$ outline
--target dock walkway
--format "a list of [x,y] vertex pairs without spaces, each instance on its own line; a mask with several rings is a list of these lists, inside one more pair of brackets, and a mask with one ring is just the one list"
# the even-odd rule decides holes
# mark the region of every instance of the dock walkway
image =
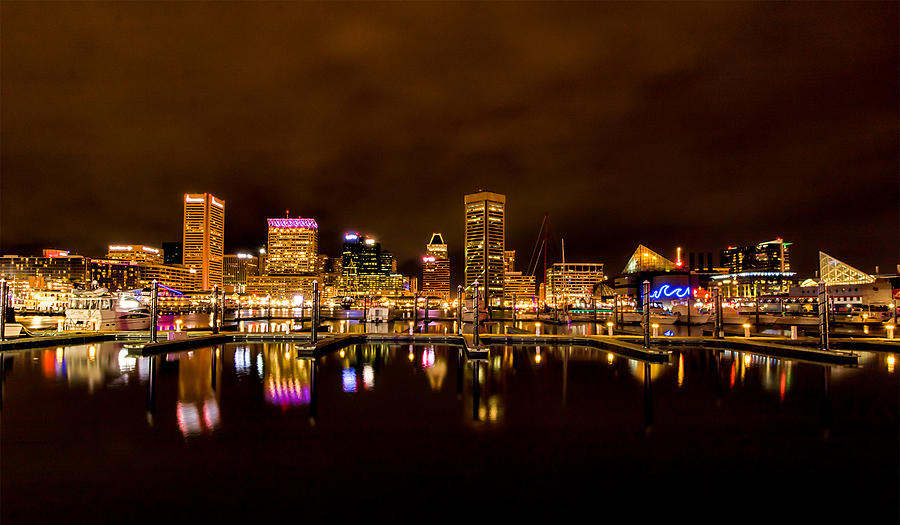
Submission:
[[883,339],[835,338],[831,340],[832,350],[824,351],[817,348],[817,338],[792,339],[775,337],[667,337],[651,339],[651,348],[643,348],[641,336],[631,334],[605,335],[565,335],[518,333],[480,335],[481,346],[474,345],[472,334],[372,333],[338,334],[326,333],[313,345],[310,332],[274,333],[226,332],[218,334],[198,332],[183,333],[176,339],[168,340],[170,332],[160,332],[159,337],[168,339],[150,344],[146,332],[79,332],[17,339],[0,343],[0,352],[108,341],[127,341],[141,343],[140,354],[146,356],[233,342],[293,343],[299,345],[302,355],[317,357],[353,344],[445,344],[464,347],[467,358],[478,359],[487,358],[489,345],[544,345],[551,346],[568,345],[592,347],[631,358],[649,362],[668,362],[671,347],[686,346],[743,351],[763,355],[836,365],[857,365],[859,358],[857,350],[900,352],[900,341]]

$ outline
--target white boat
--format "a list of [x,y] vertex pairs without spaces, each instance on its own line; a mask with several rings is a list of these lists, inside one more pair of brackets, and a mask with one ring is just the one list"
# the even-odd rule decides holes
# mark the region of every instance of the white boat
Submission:
[[[678,316],[672,314],[652,312],[651,310],[650,319],[651,324],[669,325],[674,324],[678,321]],[[621,314],[622,316],[622,322],[626,324],[639,324],[643,322],[643,314],[639,312],[625,312]]]
[[23,327],[20,323],[14,322],[6,322],[4,332],[5,339],[15,338],[19,337],[22,333]]
[[90,330],[94,331],[109,330],[121,331],[132,330],[148,330],[151,322],[150,313],[132,293],[127,292],[111,293],[105,288],[99,288],[94,290],[74,290],[69,300],[64,325],[65,330]]
[[776,318],[774,324],[779,325],[815,326],[820,322],[818,317],[810,316],[788,315],[787,315]]
[[389,307],[372,307],[367,309],[366,316],[366,322],[379,323],[388,321]]
[[688,314],[688,309],[687,305],[675,305],[672,310],[674,315],[677,316],[677,321],[679,324],[702,325],[710,321],[710,314],[702,312],[695,306],[692,306],[690,310],[690,317]]

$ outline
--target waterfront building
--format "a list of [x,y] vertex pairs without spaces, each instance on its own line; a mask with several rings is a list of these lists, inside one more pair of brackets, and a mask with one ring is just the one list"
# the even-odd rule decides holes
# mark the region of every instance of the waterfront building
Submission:
[[516,250],[504,250],[504,272],[515,272],[515,262]]
[[578,303],[585,304],[591,300],[595,286],[604,280],[603,263],[555,263],[546,271],[545,280],[545,304],[557,307],[564,307]]
[[641,244],[636,249],[623,270],[622,274],[635,274],[643,272],[668,272],[678,270],[677,264],[656,252]]
[[876,278],[833,257],[821,251],[819,253],[819,273],[820,277],[827,285],[838,284],[846,285],[855,284],[865,284],[875,282]]
[[195,269],[183,266],[150,264],[146,264],[141,266],[141,272],[139,280],[140,287],[145,288],[149,288],[154,280],[160,284],[182,292],[187,292],[199,289],[200,273]]
[[179,265],[183,264],[183,259],[182,255],[183,247],[183,242],[162,242],[163,258],[163,263],[166,265]]
[[305,300],[312,300],[313,281],[319,280],[318,276],[312,274],[308,275],[291,275],[283,274],[281,275],[247,276],[245,293],[263,297],[267,296],[272,299],[292,300],[296,297]]
[[258,275],[258,258],[252,254],[244,253],[238,253],[236,254],[229,254],[224,256],[224,274],[223,281],[226,292],[230,293],[234,292],[243,293],[246,287],[248,277]]
[[711,277],[711,283],[719,287],[725,297],[734,298],[750,298],[762,296],[786,294],[796,283],[795,272],[767,271],[746,271],[742,272],[716,275]]
[[[896,309],[900,303],[900,276],[886,277],[877,277],[871,276],[871,281],[863,278],[852,278],[839,281],[826,281],[826,293],[836,311],[840,311],[850,307],[860,307],[865,308],[878,307],[881,312],[891,312],[890,307],[884,308],[892,303]],[[787,295],[792,299],[801,298],[813,301],[818,300],[818,282],[814,280],[807,280],[798,286],[792,287]],[[878,319],[874,315],[872,319]]]
[[762,242],[756,245],[744,246],[730,246],[720,252],[720,261],[722,266],[728,269],[728,273],[741,273],[753,271],[762,272],[790,272],[790,247],[792,243],[786,242],[780,238],[770,241]]
[[416,294],[419,290],[419,281],[416,277],[412,276],[403,277],[403,289],[409,294]]
[[381,243],[371,237],[361,235],[357,233],[346,233],[344,239],[341,266],[341,293],[348,296],[391,295],[398,295],[404,292],[403,276],[393,271],[396,263],[393,256],[390,252],[382,250]]
[[44,257],[6,255],[0,258],[0,276],[10,282],[19,281],[27,281],[30,277],[39,278],[47,282],[64,282],[70,285],[84,285],[87,274],[88,259],[79,255]]
[[198,290],[211,290],[214,285],[223,285],[224,228],[225,218],[225,202],[208,193],[184,194],[183,246],[183,265],[195,269],[199,275]]
[[505,246],[505,211],[506,199],[505,195],[490,192],[480,191],[473,194],[465,195],[464,201],[465,209],[465,286],[467,296],[471,296],[473,283],[477,280],[485,292],[486,304],[494,304],[497,298],[503,298],[503,281]]
[[517,304],[533,304],[535,299],[535,276],[531,275],[523,275],[522,272],[509,271],[504,274],[504,303],[511,306],[513,294],[515,294]]
[[107,259],[114,260],[128,261],[136,263],[163,264],[163,255],[161,249],[148,246],[140,245],[108,245]]
[[266,275],[285,275],[312,274],[316,273],[318,265],[318,225],[313,218],[268,218],[268,228],[266,258]]
[[429,242],[426,246],[426,253],[423,257],[422,284],[422,291],[424,295],[441,298],[441,300],[449,302],[451,298],[450,287],[450,263],[448,255],[447,245],[444,241],[441,233],[433,233]]
[[[30,256],[7,255],[0,257],[0,277],[7,280],[12,298],[12,306],[18,309],[29,308],[33,299],[38,300],[34,294],[42,292],[52,292],[68,294],[75,286],[84,287],[86,283],[89,259],[79,255],[59,255],[60,250],[51,250],[52,254],[40,257]],[[63,298],[57,298],[57,302],[67,300],[67,295]]]
[[141,272],[142,268],[140,265],[127,261],[96,259],[90,259],[87,268],[88,272],[87,281],[91,286],[95,283],[99,286],[107,289],[112,292],[123,290],[132,290],[140,287]]

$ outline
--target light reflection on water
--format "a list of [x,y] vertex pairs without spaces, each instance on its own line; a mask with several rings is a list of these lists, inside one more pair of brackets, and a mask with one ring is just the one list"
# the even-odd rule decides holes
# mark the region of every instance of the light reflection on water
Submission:
[[[211,460],[227,463],[231,442],[255,453],[268,449],[280,457],[295,457],[300,470],[322,458],[337,458],[358,447],[368,456],[393,465],[396,443],[408,443],[419,461],[436,461],[459,445],[466,454],[454,460],[463,465],[485,439],[496,439],[491,464],[511,469],[524,460],[518,453],[553,454],[568,447],[579,454],[608,454],[601,461],[614,462],[624,455],[640,470],[648,467],[639,459],[652,450],[657,462],[662,453],[653,447],[666,442],[666,450],[690,449],[691,462],[736,465],[754,469],[756,461],[767,461],[783,440],[827,456],[829,464],[861,460],[856,452],[875,446],[889,451],[898,439],[878,429],[896,429],[898,376],[892,354],[863,352],[857,368],[831,367],[726,350],[678,349],[667,364],[649,364],[592,348],[495,346],[486,360],[469,361],[457,348],[438,345],[419,346],[359,345],[315,359],[301,358],[294,344],[233,344],[150,358],[140,356],[119,342],[16,352],[3,356],[2,434],[6,459],[26,442],[62,443],[74,432],[97,444],[96,472],[85,473],[103,479],[103,451],[124,434],[149,447],[163,447],[169,461],[189,461],[188,450],[171,444],[172,440],[204,449]],[[787,454],[765,468],[808,469],[801,454],[795,460]],[[559,468],[573,468],[561,454],[548,472],[540,461],[531,467],[545,476]],[[151,449],[134,448],[128,461],[140,462]],[[740,444],[740,453],[722,445],[730,440]],[[365,436],[357,445],[346,436]]]

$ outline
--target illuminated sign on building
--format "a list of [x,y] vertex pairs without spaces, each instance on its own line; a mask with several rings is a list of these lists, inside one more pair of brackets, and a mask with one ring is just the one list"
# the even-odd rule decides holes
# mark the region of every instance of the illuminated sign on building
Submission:
[[689,295],[691,290],[690,286],[680,287],[672,287],[668,284],[663,284],[663,285],[650,293],[650,299],[673,298],[683,298]]
[[311,218],[267,218],[269,228],[304,228],[317,229],[317,222]]

